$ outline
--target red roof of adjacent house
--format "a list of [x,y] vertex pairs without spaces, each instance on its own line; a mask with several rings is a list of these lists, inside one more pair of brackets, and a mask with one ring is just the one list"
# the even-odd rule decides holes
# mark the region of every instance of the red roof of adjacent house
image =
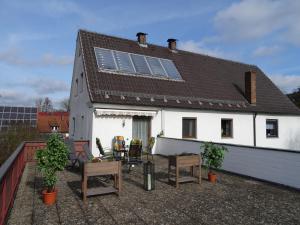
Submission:
[[37,117],[37,127],[40,133],[51,133],[53,128],[54,127],[58,127],[58,132],[61,133],[68,133],[69,127],[69,112],[38,112]]

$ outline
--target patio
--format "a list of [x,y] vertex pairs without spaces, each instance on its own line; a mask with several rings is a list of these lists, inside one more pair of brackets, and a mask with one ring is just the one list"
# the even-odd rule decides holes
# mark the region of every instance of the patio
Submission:
[[[204,179],[201,185],[193,183],[181,184],[178,189],[167,183],[167,159],[159,156],[155,156],[156,172],[156,190],[149,192],[144,191],[142,187],[143,183],[142,167],[135,167],[129,175],[124,166],[123,177],[123,189],[120,196],[114,195],[97,196],[88,198],[87,204],[83,204],[80,194],[81,186],[81,176],[79,170],[66,170],[59,174],[58,191],[58,200],[56,205],[47,208],[42,202],[41,197],[42,181],[34,163],[27,163],[8,222],[11,225],[20,224],[24,225],[31,224],[110,224],[252,224],[300,224],[300,192],[249,179],[220,172],[221,182],[215,185],[208,182]],[[92,185],[100,181],[94,178],[89,184]]]

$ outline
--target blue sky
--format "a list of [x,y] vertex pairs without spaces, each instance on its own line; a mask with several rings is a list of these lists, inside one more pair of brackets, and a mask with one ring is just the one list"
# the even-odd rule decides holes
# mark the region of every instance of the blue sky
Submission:
[[289,92],[300,86],[300,0],[256,0],[234,1],[224,0],[196,1],[113,1],[37,0],[16,1],[12,0],[0,0],[0,33],[1,37],[0,48],[0,105],[34,105],[35,99],[39,97],[50,97],[56,105],[63,99],[68,97],[72,74],[76,35],[79,28],[128,38],[135,39],[135,34],[140,31],[148,33],[148,42],[160,45],[166,45],[166,40],[171,37],[179,40],[179,48],[200,53],[257,65],[285,92]]

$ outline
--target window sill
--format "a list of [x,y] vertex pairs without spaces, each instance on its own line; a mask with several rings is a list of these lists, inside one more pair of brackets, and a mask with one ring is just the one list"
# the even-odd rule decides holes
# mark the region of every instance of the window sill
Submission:
[[182,139],[194,140],[198,140],[197,139],[196,137],[182,137]]
[[279,138],[279,136],[266,136],[266,138],[272,138],[270,139],[275,138]]
[[233,139],[233,137],[231,136],[223,136],[220,138],[225,139]]

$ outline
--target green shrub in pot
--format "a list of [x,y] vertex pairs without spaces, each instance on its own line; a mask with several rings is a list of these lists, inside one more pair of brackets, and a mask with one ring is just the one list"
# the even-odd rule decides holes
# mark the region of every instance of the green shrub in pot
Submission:
[[215,144],[211,142],[206,142],[199,148],[203,149],[202,157],[203,161],[203,165],[208,169],[208,178],[211,179],[211,178],[214,179],[210,181],[215,182],[216,176],[212,171],[213,167],[214,169],[218,169],[221,168],[224,160],[225,152],[229,151],[227,149],[227,148],[221,145]]
[[64,143],[62,139],[57,135],[59,134],[51,134],[44,149],[41,149],[36,152],[37,166],[38,170],[42,173],[43,179],[43,181],[48,193],[53,192],[55,189],[55,185],[57,181],[57,172],[59,171],[63,171],[67,163],[68,159],[69,152],[67,147]]

